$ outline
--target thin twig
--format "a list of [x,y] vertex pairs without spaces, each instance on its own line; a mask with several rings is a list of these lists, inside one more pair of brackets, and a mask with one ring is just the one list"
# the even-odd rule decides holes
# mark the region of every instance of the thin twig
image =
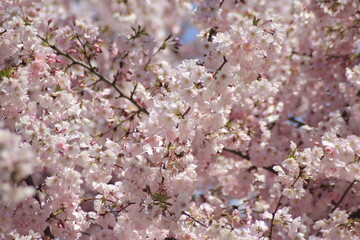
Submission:
[[130,98],[133,98],[134,93],[135,94],[138,84],[139,83],[136,83],[132,92],[131,93]]
[[92,69],[93,67],[91,63],[91,59],[87,52],[85,44],[82,42],[78,34],[76,34],[76,37],[79,42],[81,45],[83,49],[85,57],[86,57],[88,64]]
[[121,207],[120,208],[120,209],[115,212],[120,212],[124,210],[128,207],[135,204],[135,202],[131,202],[127,201],[126,203],[127,204]]
[[131,120],[138,114],[139,114],[139,111],[131,115],[127,118],[123,120],[119,123],[113,127],[109,129],[103,133],[101,133],[101,136],[103,136],[111,131],[116,129],[121,126],[124,122]]
[[183,113],[181,117],[182,117],[183,120],[185,117],[189,112],[191,108],[191,107],[190,105],[184,113]]
[[192,216],[184,211],[182,211],[182,214],[192,219],[193,221],[206,228],[208,228],[208,226],[200,221],[196,219]]
[[100,200],[104,202],[107,201],[112,203],[116,205],[118,205],[118,203],[112,200],[105,198],[101,197],[103,198],[89,198],[85,197],[81,199],[81,202],[92,201]]
[[341,203],[345,198],[348,193],[354,184],[355,184],[356,180],[355,180],[353,181],[352,181],[346,189],[345,191],[339,200],[335,205],[333,209],[332,209],[330,213],[334,212],[339,206]]
[[[278,210],[281,205],[282,197],[283,199],[283,193],[282,195],[283,189],[281,192],[281,195],[279,199],[276,207],[272,215],[271,224],[270,222],[270,227],[269,240],[272,240],[272,235],[274,224],[275,216]],[[291,183],[290,187],[293,187],[299,178],[301,177],[302,171],[300,171],[299,174],[292,184]]]
[[148,62],[145,64],[144,69],[145,70],[146,70],[148,66],[154,57],[162,50],[166,49],[167,45],[167,41],[172,37],[172,34],[170,34],[163,42],[161,45],[153,55],[151,58],[149,58]]
[[214,72],[213,77],[214,78],[216,79],[216,75],[221,71],[224,66],[228,61],[224,55],[223,57],[223,62],[218,69]]
[[[355,183],[357,181],[355,180],[352,182],[351,182],[344,192],[340,199],[339,200],[335,205],[328,215],[331,213],[332,213],[339,207],[341,203],[345,198],[347,194]],[[320,236],[321,232],[321,227],[317,232],[316,236]]]
[[94,86],[102,80],[96,80],[95,82],[87,86],[87,88],[89,88],[93,86]]
[[269,240],[273,239],[272,238],[272,235],[274,223],[275,215],[277,211],[281,205],[281,201],[283,197],[282,193],[279,199],[276,207],[272,215],[271,224],[270,222],[270,227]]

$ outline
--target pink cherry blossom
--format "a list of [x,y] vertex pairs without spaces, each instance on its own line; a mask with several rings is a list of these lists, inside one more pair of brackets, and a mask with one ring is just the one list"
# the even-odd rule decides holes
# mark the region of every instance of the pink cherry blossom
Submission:
[[[150,240],[199,239],[360,239],[359,207],[360,179],[360,122],[359,1],[319,1],[169,0],[40,1],[19,0],[0,2],[0,239],[146,239]],[[185,41],[193,30],[193,40]]]

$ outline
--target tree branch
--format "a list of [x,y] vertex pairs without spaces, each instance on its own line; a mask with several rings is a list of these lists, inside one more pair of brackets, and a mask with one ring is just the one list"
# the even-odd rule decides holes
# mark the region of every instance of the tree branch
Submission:
[[[283,189],[281,192],[281,195],[279,199],[276,207],[272,215],[271,224],[270,222],[270,227],[269,240],[272,240],[272,236],[273,228],[274,224],[275,216],[278,210],[281,205],[282,197],[283,199],[283,193],[282,195]],[[300,170],[299,174],[292,184],[291,183],[290,187],[293,187],[297,181],[301,176],[302,172]]]
[[354,181],[350,183],[348,187],[347,187],[345,191],[339,200],[335,205],[333,209],[332,209],[330,213],[334,212],[339,206],[345,198],[348,193],[352,187],[356,182],[356,180],[354,180]]
[[36,36],[41,39],[44,42],[51,48],[59,55],[61,55],[67,58],[72,61],[72,65],[79,65],[83,67],[95,75],[102,81],[108,84],[113,86],[113,87],[119,95],[119,97],[127,99],[129,101],[136,106],[139,110],[140,111],[149,114],[147,110],[139,105],[133,98],[125,95],[118,87],[115,82],[116,81],[112,81],[103,75],[98,72],[95,68],[81,61],[76,59],[69,54],[64,52],[58,48],[54,45],[50,44],[48,40],[38,35]]
[[298,128],[303,126],[308,124],[305,124],[305,123],[298,120],[294,117],[292,117],[294,116],[290,117],[287,119],[291,122],[292,122],[297,125],[296,127]]
[[216,79],[216,75],[221,71],[224,66],[228,61],[224,55],[223,57],[223,62],[218,69],[214,72],[213,77],[214,78]]
[[274,223],[274,221],[276,213],[281,205],[281,203],[283,196],[281,192],[281,195],[279,199],[276,207],[272,215],[272,218],[270,223],[270,227],[269,240],[273,239],[272,238],[272,235]]
[[242,153],[242,152],[230,149],[224,148],[223,150],[234,154],[238,156],[242,157],[242,158],[247,160],[250,161],[250,156],[247,154]]
[[208,226],[200,221],[196,219],[192,216],[184,211],[182,211],[182,214],[192,219],[193,221],[206,228],[208,228]]
[[[251,161],[250,156],[247,154],[242,153],[242,152],[230,149],[224,148],[223,151],[226,151],[241,157],[242,158],[248,161]],[[272,173],[277,175],[277,173],[274,169],[273,171],[273,166],[268,166],[266,167],[261,167],[264,169]],[[252,169],[256,168],[256,169],[259,167],[253,166]]]

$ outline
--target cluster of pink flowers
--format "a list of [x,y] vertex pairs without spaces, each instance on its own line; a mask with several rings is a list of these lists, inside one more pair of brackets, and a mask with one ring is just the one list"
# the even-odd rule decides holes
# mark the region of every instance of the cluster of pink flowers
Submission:
[[[247,239],[273,240],[278,239],[360,239],[360,10],[360,2],[352,0],[257,1],[239,0],[105,0],[101,1],[89,0],[6,0],[0,2],[0,239],[146,239],[150,240]],[[194,41],[183,44],[182,39],[189,24],[200,31]]]

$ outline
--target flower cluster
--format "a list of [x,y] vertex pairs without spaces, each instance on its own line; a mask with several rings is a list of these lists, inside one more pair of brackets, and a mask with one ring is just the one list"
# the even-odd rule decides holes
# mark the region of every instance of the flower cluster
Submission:
[[[149,239],[153,240],[198,239],[360,239],[359,201],[360,187],[360,106],[359,1],[328,1],[308,0],[304,1],[186,0],[133,0],[76,1],[70,0],[10,0],[0,2],[0,239]],[[182,42],[188,25],[199,30],[195,40],[187,43]]]

